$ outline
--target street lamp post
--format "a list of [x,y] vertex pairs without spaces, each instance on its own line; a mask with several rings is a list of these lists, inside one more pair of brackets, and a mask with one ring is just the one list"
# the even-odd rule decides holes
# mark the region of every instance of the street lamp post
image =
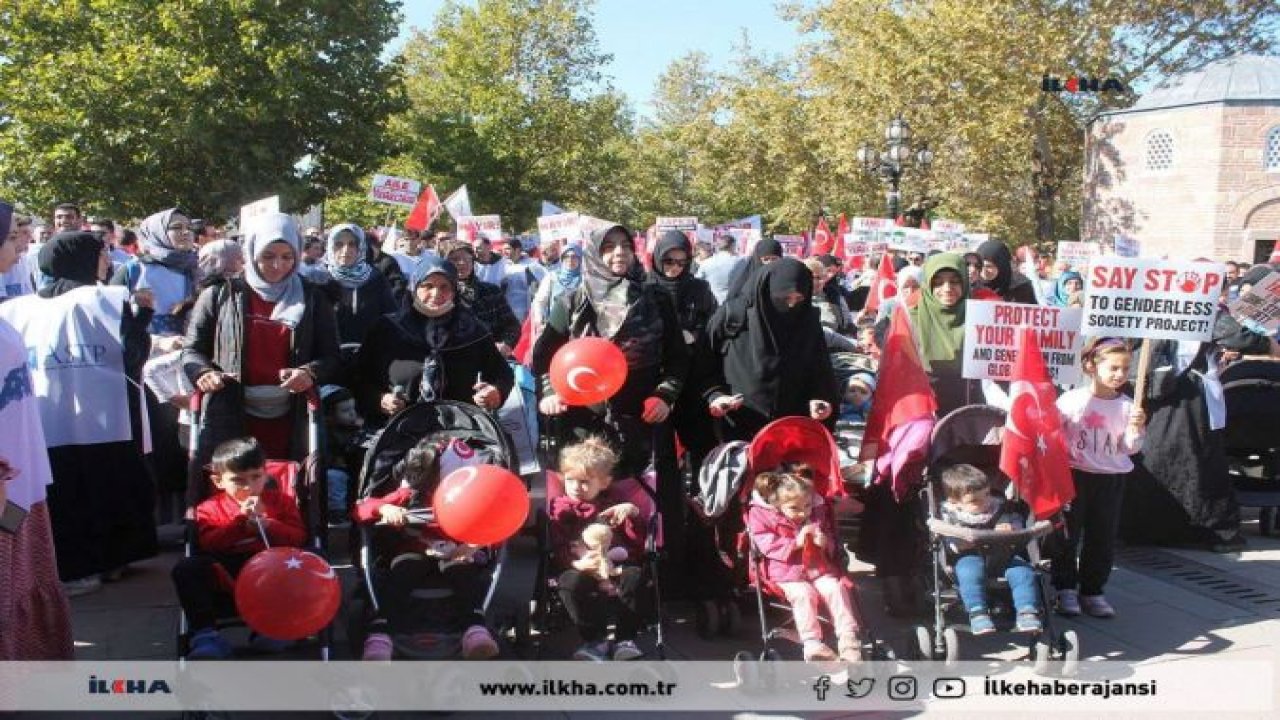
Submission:
[[912,129],[899,113],[885,129],[886,147],[882,151],[865,142],[859,148],[856,156],[866,172],[877,174],[888,187],[886,194],[889,219],[896,219],[901,213],[900,181],[905,170],[913,163],[922,170],[928,170],[935,155],[926,142],[921,144],[916,149],[911,146]]

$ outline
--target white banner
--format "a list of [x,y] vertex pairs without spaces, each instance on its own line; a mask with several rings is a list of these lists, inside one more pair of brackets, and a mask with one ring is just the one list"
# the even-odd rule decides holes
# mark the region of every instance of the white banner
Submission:
[[421,182],[413,179],[380,174],[376,174],[373,179],[368,199],[378,202],[412,208],[415,204],[421,189]]
[[659,233],[670,229],[674,229],[682,231],[695,231],[698,227],[698,221],[697,217],[656,217],[655,225]]
[[1093,258],[1101,255],[1101,246],[1095,242],[1076,242],[1064,241],[1058,243],[1056,249],[1056,261],[1061,262],[1065,261],[1070,269],[1083,273]]
[[476,242],[478,238],[487,238],[492,244],[502,241],[502,234],[501,217],[497,215],[482,215],[480,216],[463,216],[456,218],[459,238],[472,243]]
[[1080,381],[1081,373],[1079,354],[1083,344],[1079,329],[1083,312],[1080,308],[1061,308],[1015,303],[968,300],[965,311],[965,332],[962,376],[971,379],[1010,380],[1018,352],[1018,338],[1022,327],[1035,328],[1040,349],[1055,383],[1064,386],[1074,386]]
[[806,241],[804,235],[773,235],[773,239],[781,245],[785,256],[789,257],[800,258],[805,257],[806,251]]
[[1255,330],[1263,330],[1264,334],[1273,335],[1280,329],[1280,272],[1272,271],[1230,305],[1230,311],[1233,316],[1247,325],[1252,325]]
[[930,232],[914,228],[897,228],[889,235],[889,248],[901,250],[911,253],[927,254],[932,248],[932,236]]
[[240,216],[239,229],[243,232],[248,226],[251,220],[261,216],[280,212],[280,208],[279,195],[265,198],[243,206],[240,211]]
[[558,213],[560,214],[546,215],[538,218],[538,228],[541,242],[553,241],[559,244],[576,244],[581,242],[580,217],[579,213]]
[[1081,329],[1083,335],[1203,341],[1210,339],[1224,279],[1225,267],[1218,263],[1107,256],[1094,259],[1085,275],[1085,314]]
[[97,444],[126,441],[132,438],[120,329],[123,307],[130,294],[128,288],[121,286],[84,286],[50,299],[26,296],[0,304],[0,316],[20,332],[27,350],[35,394],[38,398],[47,447]]
[[736,244],[737,254],[741,256],[749,256],[753,251],[755,246],[762,238],[762,232],[758,229],[741,229],[735,228],[724,231],[736,239]]
[[964,233],[963,237],[968,248],[972,250],[976,250],[981,245],[991,239],[989,233]]
[[471,216],[472,212],[469,197],[469,193],[465,184],[463,184],[445,199],[442,203],[457,224],[460,218]]

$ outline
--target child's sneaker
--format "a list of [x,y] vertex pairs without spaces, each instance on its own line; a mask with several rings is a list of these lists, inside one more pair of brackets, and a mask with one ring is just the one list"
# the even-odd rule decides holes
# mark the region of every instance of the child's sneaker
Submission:
[[261,653],[272,654],[277,654],[289,649],[294,645],[294,641],[275,639],[251,631],[249,639],[249,646],[254,650]]
[[995,632],[996,628],[992,619],[986,611],[981,610],[972,611],[969,616],[969,623],[971,633],[976,636],[991,634]]
[[863,660],[861,644],[856,635],[850,635],[840,638],[838,645],[839,660],[847,664],[859,663]]
[[1111,618],[1115,616],[1116,612],[1103,595],[1080,595],[1079,600],[1084,612],[1093,617],[1102,618]]
[[191,638],[190,649],[187,655],[188,660],[226,659],[232,656],[232,648],[229,642],[215,629],[207,628],[198,632]]
[[1080,598],[1077,591],[1064,589],[1058,591],[1057,595],[1056,610],[1061,615],[1072,617],[1077,616],[1081,614],[1081,609]]
[[623,640],[616,643],[614,647],[612,657],[614,661],[627,661],[636,659],[642,657],[644,653],[633,640]]
[[499,654],[499,648],[495,639],[486,626],[476,624],[467,628],[463,635],[461,643],[463,658],[467,660],[489,660]]
[[1039,633],[1043,631],[1043,626],[1037,611],[1030,609],[1019,611],[1016,618],[1016,631],[1026,633]]
[[77,597],[95,592],[102,589],[102,582],[100,576],[96,575],[92,575],[73,580],[62,582],[62,587],[65,595],[69,598]]
[[837,654],[828,646],[819,640],[808,640],[804,642],[803,651],[803,657],[805,662],[830,662],[837,660]]
[[370,633],[364,642],[362,659],[366,661],[391,661],[393,654],[393,641],[387,633]]
[[576,650],[573,655],[573,659],[586,661],[603,662],[609,659],[610,655],[610,645],[607,640],[596,643],[585,643]]

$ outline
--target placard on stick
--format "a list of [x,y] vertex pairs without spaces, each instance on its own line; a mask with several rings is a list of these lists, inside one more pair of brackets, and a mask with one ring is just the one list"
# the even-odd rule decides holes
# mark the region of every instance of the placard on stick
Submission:
[[371,184],[369,199],[378,202],[412,208],[415,204],[421,189],[421,182],[413,179],[380,174],[376,174]]
[[1225,270],[1223,264],[1217,263],[1106,256],[1094,258],[1085,276],[1084,317],[1080,332],[1087,336],[1101,335],[1119,337],[1205,341],[1211,337]]
[[1093,258],[1101,255],[1101,246],[1095,242],[1072,242],[1065,241],[1057,243],[1056,254],[1057,262],[1066,262],[1070,269],[1083,273]]
[[1018,337],[1022,327],[1034,328],[1045,363],[1056,384],[1066,386],[1078,385],[1081,377],[1080,353],[1083,342],[1080,333],[1080,325],[1083,312],[1080,308],[1062,308],[1003,302],[969,300],[966,305],[962,376],[971,379],[1010,380],[1018,351]]
[[1230,305],[1231,314],[1246,325],[1251,325],[1256,329],[1265,331],[1264,334],[1273,335],[1280,329],[1280,272],[1272,271]]

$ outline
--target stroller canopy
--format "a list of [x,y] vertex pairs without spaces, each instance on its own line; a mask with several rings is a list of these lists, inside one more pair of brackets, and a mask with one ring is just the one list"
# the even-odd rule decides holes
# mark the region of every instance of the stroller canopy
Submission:
[[839,452],[833,437],[822,424],[808,417],[792,416],[773,421],[760,430],[750,444],[748,459],[751,475],[776,469],[784,462],[802,462],[813,468],[815,487],[823,497],[843,496],[845,492],[841,482]]

